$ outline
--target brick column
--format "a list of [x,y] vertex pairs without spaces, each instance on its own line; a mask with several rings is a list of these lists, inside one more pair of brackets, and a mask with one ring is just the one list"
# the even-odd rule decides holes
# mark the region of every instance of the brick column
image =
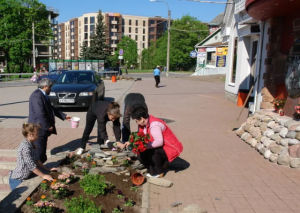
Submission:
[[271,102],[273,101],[276,94],[276,85],[280,83],[284,82],[284,74],[285,70],[280,70],[278,69],[280,54],[280,49],[282,40],[282,36],[284,23],[284,18],[274,18],[270,20],[270,26],[267,33],[269,37],[268,40],[268,44],[266,45],[267,55],[265,62],[265,72],[263,76],[264,82],[264,87],[261,92],[262,96],[261,109],[268,109],[273,108],[273,104]]

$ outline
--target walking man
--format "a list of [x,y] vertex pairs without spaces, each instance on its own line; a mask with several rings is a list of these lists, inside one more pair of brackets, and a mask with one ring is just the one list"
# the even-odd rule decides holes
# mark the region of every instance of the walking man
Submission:
[[155,68],[153,72],[156,84],[155,85],[156,88],[159,88],[159,86],[158,86],[160,82],[160,68],[159,70],[160,66],[158,64],[156,68],[156,70]]
[[34,91],[31,95],[29,99],[29,112],[28,123],[36,123],[41,125],[41,130],[40,128],[38,138],[35,142],[36,147],[38,156],[41,162],[43,163],[47,161],[47,156],[46,154],[48,137],[52,134],[57,134],[55,126],[55,116],[63,120],[71,120],[71,117],[61,112],[52,106],[48,96],[50,94],[52,85],[52,81],[48,78],[44,78],[39,81],[38,89]]

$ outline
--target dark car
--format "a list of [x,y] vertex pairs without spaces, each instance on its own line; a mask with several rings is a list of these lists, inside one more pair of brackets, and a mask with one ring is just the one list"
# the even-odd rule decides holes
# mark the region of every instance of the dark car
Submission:
[[112,77],[110,76],[117,75],[115,76],[119,75],[117,74],[122,75],[122,70],[121,68],[119,72],[119,67],[114,67],[116,68],[105,68],[104,71],[99,71],[100,76],[107,76]]
[[49,95],[50,100],[53,106],[58,107],[88,107],[95,101],[104,100],[105,94],[105,88],[104,81],[102,81],[98,73],[94,71],[79,71],[69,71],[65,72],[59,76],[52,87],[51,91]]
[[45,78],[48,78],[54,82],[55,82],[60,75],[69,70],[54,70],[50,71],[47,75],[43,75],[38,77],[37,81],[38,83],[41,79]]

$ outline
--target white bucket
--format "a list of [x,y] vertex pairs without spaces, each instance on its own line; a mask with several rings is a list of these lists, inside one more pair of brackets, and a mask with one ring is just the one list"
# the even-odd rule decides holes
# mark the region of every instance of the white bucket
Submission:
[[71,127],[74,128],[78,128],[79,124],[80,118],[76,117],[72,117],[71,122]]

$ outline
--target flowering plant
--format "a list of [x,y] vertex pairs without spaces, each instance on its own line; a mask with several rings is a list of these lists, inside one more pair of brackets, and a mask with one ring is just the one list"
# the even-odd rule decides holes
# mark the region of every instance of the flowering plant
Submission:
[[86,159],[87,161],[91,162],[93,159],[91,155],[89,154],[87,154]]
[[26,205],[30,206],[33,205],[33,202],[29,196],[26,200]]
[[117,197],[122,198],[124,197],[123,192],[120,190],[118,190],[118,194]]
[[149,134],[145,134],[141,132],[132,132],[129,138],[129,147],[134,153],[139,154],[140,152],[144,152],[147,148],[147,143],[150,142],[150,138]]
[[113,165],[114,164],[118,163],[118,161],[116,157],[114,155],[112,158]]
[[123,162],[123,166],[128,167],[132,164],[131,159],[130,157],[126,157]]
[[295,107],[296,113],[299,114],[300,114],[300,104],[297,104]]
[[123,212],[123,209],[119,206],[117,206],[117,207],[113,209],[112,213],[116,213]]
[[55,198],[60,199],[67,196],[69,192],[68,187],[69,186],[63,183],[59,183],[57,182],[55,183],[53,182],[50,187],[52,190],[52,194],[53,194]]
[[58,178],[60,181],[60,182],[68,184],[76,179],[74,175],[76,174],[74,173],[65,173],[63,172],[62,174],[58,176]]
[[82,170],[81,170],[83,174],[83,175],[87,175],[89,173],[89,169],[85,164],[83,167],[82,165]]
[[40,184],[42,189],[45,191],[48,189],[47,182],[45,179],[44,182],[43,180],[41,184]]
[[94,161],[93,160],[91,167],[94,168],[97,166],[97,163]]
[[272,101],[275,110],[279,109],[283,109],[286,101],[285,99],[274,99],[273,102]]
[[133,206],[135,203],[133,200],[129,199],[127,197],[124,199],[125,203],[124,205],[127,206]]
[[72,163],[76,160],[76,156],[74,152],[73,152],[69,154],[68,154],[66,158]]
[[39,201],[33,205],[34,207],[34,211],[38,213],[54,213],[56,210],[53,202],[45,201],[41,200],[43,201]]

